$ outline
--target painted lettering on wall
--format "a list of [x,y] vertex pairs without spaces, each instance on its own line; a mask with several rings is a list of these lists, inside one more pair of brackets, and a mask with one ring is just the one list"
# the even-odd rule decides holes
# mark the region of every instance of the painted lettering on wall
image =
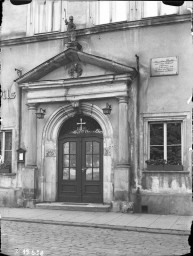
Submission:
[[4,99],[14,99],[16,97],[16,93],[15,92],[11,92],[11,90],[9,89],[7,90],[1,91],[1,98]]

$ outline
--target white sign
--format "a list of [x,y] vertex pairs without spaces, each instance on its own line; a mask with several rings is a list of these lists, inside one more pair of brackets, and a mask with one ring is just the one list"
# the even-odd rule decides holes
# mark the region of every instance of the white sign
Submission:
[[21,161],[25,160],[23,158],[23,153],[19,153],[19,160]]
[[151,76],[160,76],[177,75],[178,73],[178,57],[167,57],[163,58],[155,58],[151,59]]

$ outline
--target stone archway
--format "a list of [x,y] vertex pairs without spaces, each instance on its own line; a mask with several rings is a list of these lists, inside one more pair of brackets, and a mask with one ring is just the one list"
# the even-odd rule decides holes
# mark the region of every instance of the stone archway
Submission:
[[[58,179],[57,173],[58,159],[58,137],[60,129],[65,121],[69,118],[75,116],[75,111],[71,105],[61,107],[52,114],[44,128],[43,133],[42,153],[41,174],[41,201],[56,201],[57,197]],[[112,166],[113,152],[113,131],[112,126],[108,117],[104,115],[102,111],[98,106],[88,103],[81,103],[80,105],[81,113],[94,119],[98,122],[103,132],[103,147],[104,151],[103,156],[103,202],[108,203],[112,202],[113,196]]]

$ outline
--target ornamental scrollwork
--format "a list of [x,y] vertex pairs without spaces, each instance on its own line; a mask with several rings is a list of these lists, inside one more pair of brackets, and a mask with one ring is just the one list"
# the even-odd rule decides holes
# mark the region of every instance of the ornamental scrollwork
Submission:
[[107,147],[105,147],[104,150],[104,156],[111,156],[111,146]]
[[56,155],[56,150],[54,149],[48,149],[46,152],[46,157],[55,157]]
[[78,134],[91,133],[95,133],[102,134],[103,133],[102,130],[98,129],[94,130],[96,131],[92,131],[85,129],[84,129],[80,130],[82,129],[78,129],[71,132],[73,134]]

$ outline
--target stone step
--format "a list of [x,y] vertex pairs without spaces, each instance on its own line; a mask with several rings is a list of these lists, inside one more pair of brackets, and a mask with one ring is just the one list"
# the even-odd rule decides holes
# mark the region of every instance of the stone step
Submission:
[[52,203],[47,202],[45,203],[38,203],[36,204],[36,208],[41,209],[46,209],[61,210],[78,211],[98,212],[109,212],[111,209],[111,205],[109,204],[100,204],[82,203],[78,203],[60,202],[50,202]]

